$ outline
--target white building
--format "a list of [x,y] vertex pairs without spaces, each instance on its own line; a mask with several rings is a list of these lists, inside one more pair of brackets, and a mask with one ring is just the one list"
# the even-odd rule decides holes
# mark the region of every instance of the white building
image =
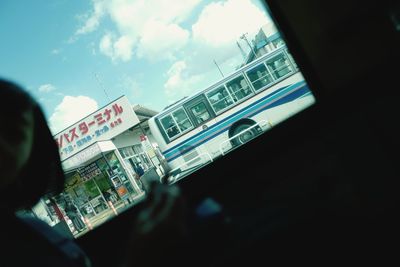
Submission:
[[[63,209],[66,201],[72,201],[76,206],[85,222],[94,222],[105,214],[114,215],[119,208],[133,205],[135,201],[144,195],[144,186],[142,182],[144,178],[159,179],[163,176],[163,159],[152,146],[153,140],[147,124],[148,119],[158,113],[139,105],[132,106],[124,95],[53,136],[59,146],[60,156],[66,179],[64,192],[60,195],[53,198],[65,217]],[[52,211],[51,206],[45,209],[36,207],[33,212],[47,210]],[[41,201],[42,206],[49,201]],[[76,232],[72,225],[71,231]],[[43,217],[41,213],[37,217]],[[50,216],[56,217],[54,213]]]

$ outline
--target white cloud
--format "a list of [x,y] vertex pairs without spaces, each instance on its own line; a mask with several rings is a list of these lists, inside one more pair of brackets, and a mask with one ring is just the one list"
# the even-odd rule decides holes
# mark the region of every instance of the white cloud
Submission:
[[186,1],[177,0],[112,0],[108,7],[108,11],[112,19],[116,24],[122,33],[130,32],[133,30],[141,35],[143,32],[142,28],[148,20],[158,20],[167,24],[174,23],[180,23],[186,20],[192,11],[202,0],[184,0]]
[[203,75],[188,75],[186,62],[182,61],[178,61],[169,69],[167,73],[168,79],[166,83],[164,84],[165,92],[168,98],[172,101],[188,95],[198,90],[199,82],[204,79]]
[[120,59],[123,61],[128,61],[131,59],[133,51],[132,51],[134,43],[134,41],[129,36],[125,35],[126,36],[121,36],[114,44],[114,49],[115,57],[116,59]]
[[[104,17],[109,17],[116,27],[116,31],[103,36],[99,43],[100,51],[103,55],[111,58],[114,62],[131,60],[134,55],[150,59],[174,59],[185,49],[189,50],[189,44],[194,45],[201,50],[223,48],[229,44],[236,43],[242,33],[255,31],[270,20],[265,13],[249,0],[234,0],[220,1],[208,4],[201,13],[197,21],[191,28],[193,35],[192,42],[188,41],[191,35],[190,31],[182,26],[184,22],[191,18],[192,12],[201,2],[206,3],[206,1],[198,0],[115,0],[92,0],[92,10],[84,15],[85,21],[82,26],[75,32],[75,36],[87,34],[96,30]],[[234,50],[228,49],[226,53]]]
[[165,84],[165,88],[167,89],[167,94],[170,95],[174,94],[174,91],[177,86],[181,83],[182,79],[182,73],[186,68],[186,63],[183,61],[179,61],[172,65],[172,67],[168,70],[167,74],[169,78]]
[[101,0],[92,0],[93,7],[93,11],[88,14],[84,15],[84,17],[88,17],[87,18],[83,26],[82,26],[75,32],[75,36],[82,35],[95,31],[98,27],[101,19],[104,15],[105,14],[106,2]]
[[[185,21],[201,0],[136,0],[113,0],[109,1],[99,0],[92,0],[93,10],[86,18],[84,25],[76,31],[70,42],[75,41],[78,35],[89,34],[97,29],[101,21],[106,15],[110,17],[117,29],[110,39],[110,34],[105,35],[100,42],[99,46],[103,48],[99,51],[113,60],[129,61],[133,56],[135,51],[138,51],[138,55],[142,57],[159,58],[171,58],[173,52],[178,50],[186,44],[189,36],[189,32],[183,29],[179,24]],[[167,55],[162,51],[170,51]]]
[[[220,71],[226,76],[231,73],[243,60],[238,47],[235,41],[240,41],[240,36],[244,33],[248,32],[249,42],[260,29],[264,25],[272,21],[267,15],[249,0],[228,0],[211,3],[204,7],[197,20],[192,27],[192,37],[185,51],[185,61],[179,61],[175,63],[167,73],[168,79],[164,86],[166,95],[170,97],[182,97],[184,93],[197,91],[203,89],[222,78]],[[245,49],[246,44],[243,44]]]
[[[162,21],[169,22],[173,22],[180,23],[186,20],[191,13],[191,12],[202,0],[184,0],[186,1],[176,0],[173,1],[169,0],[152,0],[148,2],[152,2],[150,6],[154,8],[150,9],[153,14]],[[154,6],[158,6],[155,10]]]
[[44,84],[40,86],[39,85],[38,91],[42,93],[48,93],[52,91],[56,90],[55,86],[54,86],[51,84]]
[[101,53],[109,57],[114,61],[119,60],[125,61],[129,61],[131,59],[132,55],[133,40],[128,36],[122,36],[116,40],[115,36],[111,33],[106,33],[102,38],[99,45],[99,49]]
[[212,47],[219,47],[236,42],[242,34],[247,32],[251,33],[259,30],[261,26],[270,21],[270,19],[255,5],[249,0],[229,0],[225,2],[218,2],[212,3],[205,7],[201,13],[197,22],[192,27],[194,41],[199,42]]
[[113,57],[113,51],[112,38],[113,38],[111,34],[107,34],[102,37],[102,38],[99,45],[100,52],[110,57]]
[[49,121],[50,127],[53,133],[54,134],[75,123],[86,116],[98,109],[98,105],[95,100],[86,96],[76,96],[78,97],[70,96],[65,96],[60,104],[55,108],[54,113],[50,117]]
[[[93,12],[87,18],[85,25],[94,25],[86,28],[96,30],[102,18],[108,17],[114,25],[116,30],[112,32],[108,31],[99,42],[99,52],[108,57],[114,62],[131,60],[133,56],[149,59],[167,59],[176,61],[166,75],[167,79],[164,85],[165,92],[168,97],[173,98],[188,94],[194,90],[198,90],[220,78],[221,76],[213,61],[216,60],[224,73],[228,74],[240,63],[241,57],[236,41],[245,42],[239,38],[244,33],[248,32],[249,41],[261,27],[271,21],[267,14],[250,0],[226,0],[222,1],[188,0],[111,0],[105,1],[93,0]],[[201,3],[204,7],[194,24],[190,27],[188,23],[195,19],[192,13]],[[90,32],[81,30],[82,34],[86,34]],[[89,21],[92,17],[98,19],[93,19],[94,23]],[[245,49],[247,44],[241,43]],[[96,13],[96,3],[99,7]],[[185,55],[184,61],[180,58]],[[234,60],[232,56],[238,56]],[[211,74],[212,78],[207,77]]]
[[178,51],[187,44],[189,37],[189,31],[182,29],[178,24],[166,24],[159,21],[153,20],[149,20],[144,27],[143,34],[141,37],[138,49],[138,57],[146,57],[152,59],[159,58],[173,58],[174,52]]

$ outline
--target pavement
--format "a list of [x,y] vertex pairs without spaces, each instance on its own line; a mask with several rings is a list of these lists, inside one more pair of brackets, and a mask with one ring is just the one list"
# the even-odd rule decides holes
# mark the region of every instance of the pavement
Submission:
[[86,218],[84,223],[88,226],[84,230],[78,233],[73,234],[75,238],[78,238],[83,235],[92,230],[121,213],[130,208],[131,208],[140,202],[144,198],[145,194],[144,191],[143,193],[139,195],[132,199],[132,202],[128,204],[127,202],[123,201],[121,201],[114,206],[115,211],[111,208],[109,208],[101,212],[95,216],[91,218]]

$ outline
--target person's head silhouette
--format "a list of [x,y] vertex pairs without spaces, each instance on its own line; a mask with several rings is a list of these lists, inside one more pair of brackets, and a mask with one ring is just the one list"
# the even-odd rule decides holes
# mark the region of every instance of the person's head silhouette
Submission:
[[44,115],[38,103],[25,91],[19,86],[11,82],[0,79],[0,127],[0,201],[1,205],[11,210],[30,207],[36,203],[45,193],[52,192],[59,192],[63,189],[64,178],[57,147],[46,122]]

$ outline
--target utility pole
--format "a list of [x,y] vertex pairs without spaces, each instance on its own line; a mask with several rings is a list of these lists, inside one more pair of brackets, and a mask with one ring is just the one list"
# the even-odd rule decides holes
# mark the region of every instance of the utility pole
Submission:
[[246,60],[247,56],[245,52],[237,40],[236,42],[237,46],[238,46],[244,60]]
[[103,83],[102,82],[99,77],[97,73],[94,73],[94,75],[101,88],[102,88],[109,102],[111,102],[111,101],[107,93]]
[[213,60],[219,71],[223,78],[224,78],[224,75],[216,62],[215,59]]
[[245,33],[241,35],[240,38],[246,41],[246,42],[250,48],[255,58],[257,58],[257,56],[253,48],[253,47],[248,40],[246,36],[248,33]]

